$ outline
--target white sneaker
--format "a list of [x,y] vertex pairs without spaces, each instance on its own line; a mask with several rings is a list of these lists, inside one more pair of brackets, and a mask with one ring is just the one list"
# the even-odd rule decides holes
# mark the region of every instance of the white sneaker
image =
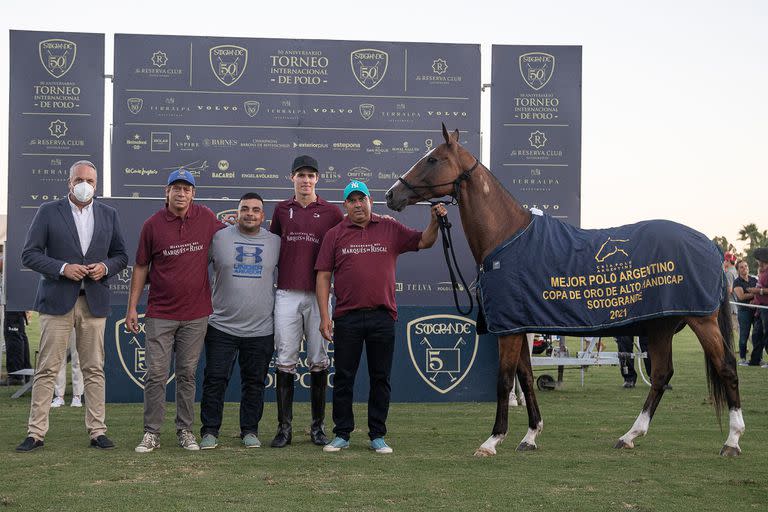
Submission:
[[155,449],[160,447],[160,438],[158,434],[154,434],[149,432],[145,432],[143,436],[142,440],[139,445],[135,448],[135,452],[140,453],[147,453],[152,451]]
[[65,405],[65,402],[63,398],[58,396],[55,396],[52,401],[51,403],[51,407],[53,408],[57,408],[63,406],[61,405]]
[[177,432],[178,444],[183,448],[187,450],[194,451],[200,450],[200,447],[196,440],[195,435],[191,431],[187,430],[181,430]]
[[78,408],[82,407],[82,400],[80,396],[73,396],[71,403],[71,407],[78,407]]

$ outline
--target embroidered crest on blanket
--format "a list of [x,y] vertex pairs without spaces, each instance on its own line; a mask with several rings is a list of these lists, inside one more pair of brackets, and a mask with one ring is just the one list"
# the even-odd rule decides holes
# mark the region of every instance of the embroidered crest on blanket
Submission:
[[657,317],[677,315],[708,316],[720,306],[724,288],[721,251],[705,235],[683,225],[666,220],[652,220],[608,229],[582,230],[546,215],[533,215],[531,224],[500,245],[484,260],[480,270],[479,298],[489,333],[499,335],[524,332],[587,334],[627,333],[635,323]]

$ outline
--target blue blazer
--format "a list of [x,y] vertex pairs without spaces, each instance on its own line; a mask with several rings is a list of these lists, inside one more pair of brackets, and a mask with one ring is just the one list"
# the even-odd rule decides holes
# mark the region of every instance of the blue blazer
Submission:
[[93,205],[94,223],[93,237],[87,252],[83,254],[69,201],[67,197],[59,200],[45,203],[39,207],[27,234],[22,254],[22,262],[24,266],[41,274],[37,290],[34,309],[42,314],[61,315],[70,311],[76,303],[81,286],[80,282],[70,280],[59,273],[63,263],[86,265],[101,262],[107,265],[108,274],[97,282],[87,277],[83,280],[86,298],[91,314],[98,317],[107,317],[110,311],[110,293],[107,279],[126,268],[128,260],[117,211],[108,205],[94,201]]

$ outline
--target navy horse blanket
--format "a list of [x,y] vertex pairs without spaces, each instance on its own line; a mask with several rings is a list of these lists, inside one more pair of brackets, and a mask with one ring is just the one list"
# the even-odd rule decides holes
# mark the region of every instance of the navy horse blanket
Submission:
[[712,314],[721,304],[725,289],[721,250],[703,234],[681,224],[663,220],[653,220],[613,228],[590,230],[580,229],[546,215],[533,214],[530,224],[492,251],[482,263],[479,274],[479,301],[488,332],[497,335],[528,332],[551,334],[603,335],[644,334],[636,328],[638,322],[664,316],[704,316]]

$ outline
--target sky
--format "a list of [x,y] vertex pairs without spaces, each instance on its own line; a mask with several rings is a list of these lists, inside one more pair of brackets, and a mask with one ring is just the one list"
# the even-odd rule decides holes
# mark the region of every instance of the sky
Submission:
[[[271,3],[235,0],[220,3],[134,0],[127,2],[1,0],[0,5],[0,155],[0,215],[7,212],[9,59],[9,30],[73,31],[106,33],[106,74],[112,74],[112,39],[113,33],[455,43],[480,43],[483,56],[482,83],[491,83],[491,45],[579,45],[583,46],[581,227],[592,228],[613,226],[661,217],[691,226],[710,237],[725,236],[739,248],[738,231],[748,222],[768,230],[768,204],[765,191],[768,175],[761,147],[768,135],[768,1],[715,2],[707,0],[625,2],[584,0],[479,2],[445,0],[439,3],[390,0],[383,2],[289,0]],[[490,167],[490,90],[482,93],[483,162]],[[107,110],[111,110],[111,94],[107,94]]]

